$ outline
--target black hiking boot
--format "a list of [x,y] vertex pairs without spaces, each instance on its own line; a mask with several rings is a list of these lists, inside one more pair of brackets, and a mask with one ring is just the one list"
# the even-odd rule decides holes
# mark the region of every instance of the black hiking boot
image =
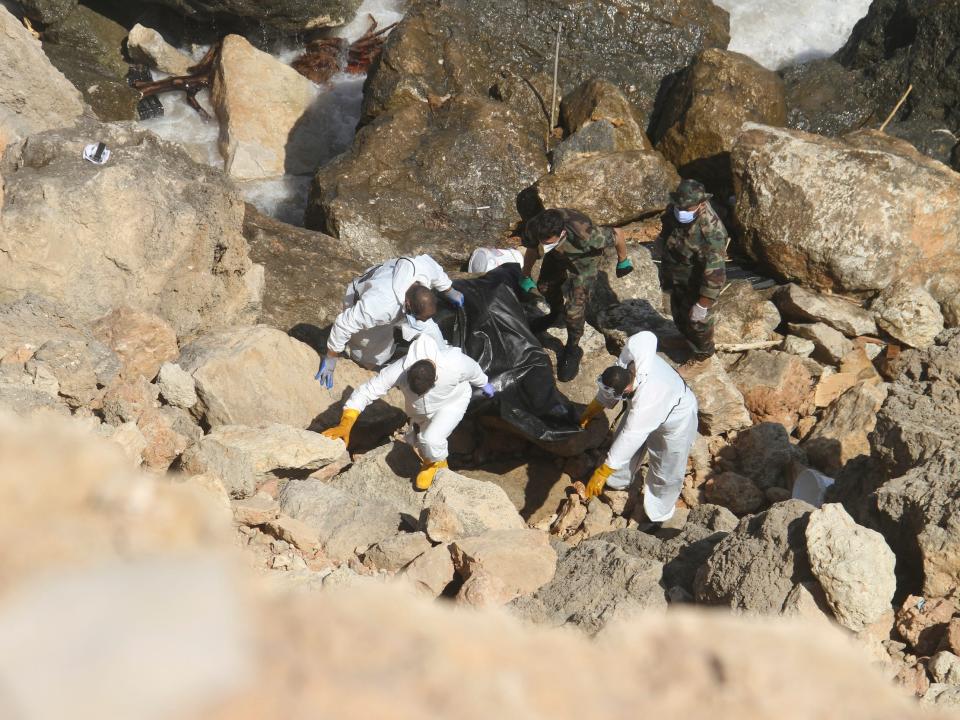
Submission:
[[578,346],[566,346],[558,360],[557,380],[561,382],[570,382],[577,376],[583,354],[583,350]]

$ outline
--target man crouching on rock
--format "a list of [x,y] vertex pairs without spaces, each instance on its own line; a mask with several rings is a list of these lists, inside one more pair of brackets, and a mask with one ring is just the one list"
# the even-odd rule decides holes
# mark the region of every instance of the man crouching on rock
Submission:
[[421,334],[411,344],[406,356],[388,365],[376,376],[356,389],[344,405],[340,424],[323,432],[324,436],[349,443],[350,432],[359,415],[370,403],[382,397],[394,386],[399,386],[405,397],[405,409],[416,429],[415,435],[411,431],[405,439],[412,444],[421,457],[422,465],[416,479],[416,488],[423,491],[429,488],[438,470],[447,467],[448,438],[464,416],[472,395],[471,387],[479,389],[485,397],[493,397],[496,391],[478,364],[455,347],[440,346],[431,335]]
[[587,486],[587,498],[598,496],[606,486],[618,490],[626,490],[631,484],[642,459],[644,446],[649,454],[649,466],[645,478],[644,509],[648,519],[655,524],[673,517],[676,502],[681,492],[690,451],[697,436],[698,422],[698,404],[694,394],[675,370],[656,354],[657,340],[653,333],[642,331],[630,337],[616,364],[606,369],[598,379],[598,392],[581,417],[582,428],[605,408],[612,408],[621,400],[628,401],[628,410],[618,428],[604,464],[595,470]]

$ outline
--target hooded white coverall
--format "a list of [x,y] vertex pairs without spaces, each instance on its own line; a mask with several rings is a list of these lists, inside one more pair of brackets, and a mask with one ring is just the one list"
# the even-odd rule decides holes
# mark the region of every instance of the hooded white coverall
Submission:
[[521,250],[514,248],[507,248],[503,249],[480,247],[473,252],[468,262],[468,273],[485,273],[508,263],[516,263],[522,265],[525,257]]
[[417,332],[431,334],[441,345],[445,342],[434,320],[425,321],[423,329],[408,328],[404,312],[405,294],[415,282],[444,293],[452,287],[451,281],[439,264],[428,255],[392,259],[368,269],[348,286],[343,302],[343,310],[334,321],[327,344],[328,350],[339,353],[347,349],[351,358],[367,369],[381,366],[391,358],[395,350],[394,327],[400,326],[408,338]]
[[[404,395],[407,414],[419,428],[415,444],[422,458],[429,462],[446,459],[448,452],[447,439],[464,416],[472,394],[471,387],[481,388],[488,383],[488,378],[475,361],[464,354],[459,348],[438,344],[430,335],[422,334],[413,341],[405,357],[397,360],[382,369],[378,375],[354,390],[344,407],[362,412],[371,402],[383,396],[394,386],[398,384]],[[432,361],[436,367],[437,378],[434,387],[421,397],[414,394],[406,381],[406,371],[415,363],[424,359]]]
[[627,413],[617,429],[614,441],[607,455],[606,465],[614,470],[606,482],[607,486],[616,489],[628,489],[642,459],[643,445],[647,444],[649,467],[645,480],[644,507],[647,517],[654,522],[669,520],[674,513],[675,504],[681,492],[689,454],[697,435],[698,423],[698,404],[695,396],[677,372],[656,354],[657,340],[653,333],[642,331],[630,337],[616,364],[626,368],[632,361],[635,365],[635,382]]

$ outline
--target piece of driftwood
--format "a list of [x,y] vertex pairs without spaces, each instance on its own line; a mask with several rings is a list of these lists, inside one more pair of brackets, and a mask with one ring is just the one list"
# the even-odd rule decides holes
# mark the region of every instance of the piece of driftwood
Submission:
[[197,94],[202,90],[209,87],[212,81],[214,69],[221,50],[222,40],[214,44],[197,64],[188,68],[189,74],[184,76],[175,76],[155,81],[134,81],[131,85],[145,97],[167,92],[180,91],[185,93],[188,104],[205,120],[211,120],[210,115],[199,103],[196,98]]
[[352,44],[347,44],[346,39],[333,37],[315,40],[308,44],[303,55],[299,56],[291,65],[298,72],[319,85],[326,83],[338,72],[357,74],[365,73],[380,54],[386,35],[397,23],[389,25],[378,31],[376,21],[371,14],[369,27],[365,33]]
[[729,353],[744,352],[756,349],[767,349],[779,345],[784,341],[781,339],[750,343],[734,344],[716,344],[716,350]]

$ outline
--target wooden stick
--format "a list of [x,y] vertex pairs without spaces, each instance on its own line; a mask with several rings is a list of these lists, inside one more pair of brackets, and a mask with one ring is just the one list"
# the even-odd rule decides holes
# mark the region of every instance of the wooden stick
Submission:
[[549,148],[549,139],[556,124],[556,101],[558,81],[558,71],[559,61],[560,43],[562,28],[562,21],[558,26],[555,51],[555,57],[553,77],[553,88],[551,105],[550,122],[547,133],[547,140]]
[[730,353],[743,352],[755,349],[765,349],[774,347],[782,343],[782,339],[772,340],[752,343],[736,344],[715,344],[718,351]]
[[910,84],[895,106],[878,130],[882,133],[904,103],[914,87]]

